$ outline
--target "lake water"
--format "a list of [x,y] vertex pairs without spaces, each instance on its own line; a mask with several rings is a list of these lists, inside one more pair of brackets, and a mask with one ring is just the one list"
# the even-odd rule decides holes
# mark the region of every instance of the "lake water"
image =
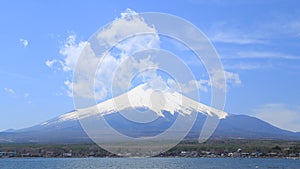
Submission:
[[70,159],[62,158],[30,158],[26,159],[22,158],[0,159],[0,169],[258,169],[300,169],[300,160],[284,159],[235,159],[197,158],[85,158],[68,158]]

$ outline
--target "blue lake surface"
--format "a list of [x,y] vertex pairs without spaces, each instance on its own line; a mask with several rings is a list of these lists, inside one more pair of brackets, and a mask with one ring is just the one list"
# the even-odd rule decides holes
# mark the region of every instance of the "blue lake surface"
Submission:
[[227,158],[220,159],[214,158],[26,158],[9,158],[7,159],[0,159],[0,169],[300,169],[300,160],[284,159],[249,159]]

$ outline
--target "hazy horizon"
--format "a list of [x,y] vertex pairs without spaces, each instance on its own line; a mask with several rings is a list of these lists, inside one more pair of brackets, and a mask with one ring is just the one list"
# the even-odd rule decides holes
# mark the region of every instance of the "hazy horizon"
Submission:
[[[119,18],[124,19],[128,13],[158,12],[171,14],[183,18],[198,27],[207,37],[215,48],[223,65],[227,81],[227,91],[224,111],[231,114],[242,114],[257,117],[280,128],[300,133],[300,77],[300,14],[298,1],[253,1],[245,2],[217,1],[209,2],[188,0],[190,1],[154,2],[111,1],[106,3],[95,1],[91,3],[84,2],[36,1],[10,1],[0,2],[1,40],[0,44],[2,53],[0,65],[0,75],[2,79],[0,85],[1,112],[0,131],[29,127],[41,123],[70,111],[74,109],[72,94],[73,74],[78,56],[92,35],[101,27]],[[210,105],[211,84],[204,66],[195,61],[192,53],[185,50],[183,45],[177,42],[172,43],[165,37],[143,37],[138,41],[124,41],[119,48],[113,49],[111,53],[122,53],[122,49],[128,50],[132,47],[150,46],[171,51],[179,56],[191,69],[196,76],[199,87],[197,91],[200,95],[200,102]],[[105,85],[97,92],[100,101],[106,100],[113,96]],[[100,74],[99,80],[105,81],[111,74]],[[123,27],[116,25],[108,30],[118,35],[114,30],[118,30]],[[148,25],[144,28],[156,33],[156,29]],[[108,67],[118,61],[118,58],[107,63]],[[132,86],[140,84],[141,79],[137,79]],[[160,73],[164,80],[165,75]]]

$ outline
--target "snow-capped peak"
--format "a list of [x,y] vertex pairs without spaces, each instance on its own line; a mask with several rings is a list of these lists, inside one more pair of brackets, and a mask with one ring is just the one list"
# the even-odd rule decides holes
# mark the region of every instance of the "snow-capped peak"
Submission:
[[78,110],[70,113],[65,114],[59,117],[59,120],[62,121],[80,119],[92,116],[99,115],[101,116],[121,111],[127,109],[131,109],[142,108],[149,109],[156,113],[159,116],[164,116],[162,112],[165,111],[171,113],[172,115],[176,112],[182,115],[187,115],[193,112],[198,112],[206,115],[213,116],[217,116],[220,120],[225,118],[229,115],[223,111],[216,109],[198,102],[186,97],[179,93],[168,89],[168,88],[162,91],[153,89],[146,85],[139,85],[126,93],[111,99],[107,100],[92,107]]

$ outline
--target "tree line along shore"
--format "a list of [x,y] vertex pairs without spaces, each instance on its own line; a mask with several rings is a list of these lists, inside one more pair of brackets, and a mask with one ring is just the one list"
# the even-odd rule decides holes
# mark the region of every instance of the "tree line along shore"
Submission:
[[[166,152],[157,155],[157,157],[196,157],[219,158],[287,158],[300,159],[300,141],[286,141],[264,140],[247,140],[239,139],[237,140],[209,140],[204,143],[198,143],[197,141],[187,140],[183,141],[176,146]],[[0,158],[31,158],[35,157],[50,158],[77,158],[100,157],[120,157],[104,150],[97,145],[92,143],[78,144],[38,144],[30,143],[26,144],[14,143],[6,143],[4,144],[0,144]]]

